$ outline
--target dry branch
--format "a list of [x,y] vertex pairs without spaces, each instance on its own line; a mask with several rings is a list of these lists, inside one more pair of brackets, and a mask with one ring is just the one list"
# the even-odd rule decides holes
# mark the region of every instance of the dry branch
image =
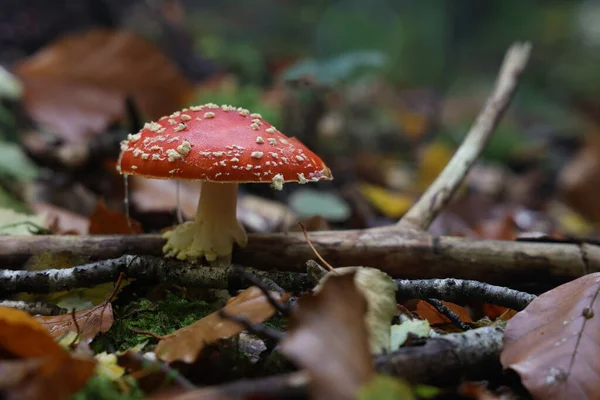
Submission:
[[519,311],[525,308],[536,296],[504,287],[491,285],[476,281],[456,279],[450,278],[446,279],[416,280],[396,280],[398,287],[397,296],[398,300],[416,298],[422,299],[433,298],[457,303],[470,302],[479,302],[488,303],[511,308]]
[[53,304],[40,301],[29,302],[25,301],[9,300],[0,301],[0,307],[6,307],[18,309],[26,312],[30,314],[35,315],[54,316],[64,314],[68,312],[68,310],[57,306]]
[[531,48],[530,43],[514,43],[507,52],[497,80],[495,88],[464,140],[450,161],[438,177],[398,223],[398,227],[410,227],[422,229],[427,229],[437,215],[449,201],[483,151],[494,130],[509,104],[518,86],[518,80],[528,61]]
[[[365,230],[311,232],[311,241],[323,257],[336,267],[361,265],[381,269],[395,278],[416,279],[447,278],[468,279],[512,287],[522,283],[537,283],[547,287],[569,281],[590,272],[600,272],[600,246],[585,244],[477,240],[457,237],[433,236],[418,230],[390,228],[377,228]],[[0,237],[0,265],[20,265],[33,255],[46,251],[67,252],[96,259],[121,257],[124,253],[160,255],[163,239],[158,235],[70,236],[51,235],[22,237],[10,236]],[[314,254],[300,232],[287,234],[250,234],[247,248],[234,252],[234,261],[240,264],[262,270],[276,269],[281,271],[306,272],[306,260],[314,259]]]

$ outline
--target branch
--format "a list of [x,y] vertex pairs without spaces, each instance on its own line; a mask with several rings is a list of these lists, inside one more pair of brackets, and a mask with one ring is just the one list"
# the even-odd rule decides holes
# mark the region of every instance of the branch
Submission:
[[[459,279],[469,279],[512,287],[519,284],[530,283],[547,288],[572,280],[589,273],[600,272],[600,246],[589,244],[496,241],[430,235],[419,230],[390,227],[359,230],[311,232],[311,241],[322,256],[336,267],[361,265],[380,269],[395,278],[418,279],[444,278],[450,276]],[[20,265],[33,255],[48,251],[69,253],[94,259],[119,257],[126,253],[160,255],[164,239],[157,235],[65,236],[57,235],[45,236],[0,236],[0,265]],[[246,249],[234,251],[234,262],[258,269],[276,269],[280,271],[306,272],[306,261],[314,258],[314,254],[300,232],[285,234],[250,234]],[[109,281],[115,281],[118,274],[114,274]]]
[[392,353],[380,356],[375,361],[376,369],[381,372],[404,378],[412,382],[429,383],[438,386],[455,382],[467,376],[471,379],[476,379],[484,374],[489,380],[491,371],[501,373],[502,369],[499,360],[503,342],[503,328],[496,326],[487,327],[469,330],[465,332],[445,335],[438,338],[429,338],[423,346],[403,347]]
[[21,301],[5,300],[0,302],[0,307],[8,307],[18,309],[26,312],[32,315],[54,316],[68,313],[68,310],[57,306],[53,304],[40,301],[31,302]]
[[507,108],[518,86],[518,80],[528,61],[531,48],[530,43],[515,43],[508,50],[505,57],[493,92],[460,146],[448,164],[433,183],[397,224],[401,227],[412,227],[425,230],[449,201],[485,148],[494,130]]
[[395,280],[398,286],[397,299],[408,299],[415,298],[422,299],[433,298],[451,302],[459,303],[475,301],[493,304],[510,308],[519,311],[525,308],[536,296],[525,292],[518,291],[504,287],[491,285],[482,282],[449,278],[447,279],[415,280]]
[[[228,288],[236,285],[239,279],[239,271],[233,266],[225,268],[199,267],[186,262],[149,256],[136,256],[126,255],[119,258],[92,263],[72,268],[62,269],[34,270],[0,270],[0,294],[5,295],[19,292],[44,293],[68,290],[85,287],[91,287],[102,283],[115,281],[121,273],[125,273],[128,278],[133,278],[195,286],[215,288]],[[306,274],[293,274],[278,271],[266,272],[246,268],[246,270],[259,276],[266,276],[288,290],[293,291],[304,288],[308,289],[312,287]]]
[[447,306],[440,301],[433,298],[429,298],[424,300],[435,308],[439,313],[446,317],[457,327],[463,331],[466,331],[471,329],[469,325],[463,322],[458,315]]
[[221,318],[229,320],[238,324],[246,330],[251,333],[257,336],[265,338],[278,342],[282,340],[284,336],[284,333],[275,329],[271,328],[266,325],[262,323],[258,323],[254,324],[249,320],[246,317],[230,314],[225,311],[221,309],[218,314]]

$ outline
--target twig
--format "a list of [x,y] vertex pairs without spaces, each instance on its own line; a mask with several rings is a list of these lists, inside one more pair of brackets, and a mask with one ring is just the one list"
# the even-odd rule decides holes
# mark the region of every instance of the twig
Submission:
[[[90,287],[115,280],[124,272],[128,278],[133,278],[203,287],[218,288],[228,288],[231,282],[237,279],[238,273],[234,267],[219,268],[203,267],[180,261],[149,256],[134,256],[126,255],[116,259],[101,261],[67,269],[31,270],[0,270],[0,294],[5,295],[19,292],[44,293],[75,289],[75,288]],[[306,274],[280,272],[276,271],[268,272],[245,268],[251,273],[259,277],[264,276],[269,278],[290,291],[306,288],[307,291],[311,286]]]
[[280,313],[285,316],[289,315],[289,308],[286,303],[282,303],[273,297],[272,292],[273,290],[282,295],[286,292],[268,277],[262,276],[260,279],[256,276],[250,273],[245,269],[236,266],[234,269],[246,280],[250,282],[261,290],[270,304]]
[[153,332],[146,330],[141,330],[130,328],[131,332],[135,334],[146,335],[151,337],[157,340],[162,340],[166,338],[171,337],[174,335],[172,334],[162,335],[158,335]]
[[517,88],[519,78],[528,61],[531,48],[530,43],[515,43],[508,50],[505,57],[493,92],[460,146],[450,161],[438,177],[398,223],[399,227],[412,227],[420,229],[427,229],[437,215],[449,201],[481,154],[499,121],[506,110]]
[[456,326],[460,329],[464,331],[470,330],[470,326],[463,322],[457,314],[439,300],[431,298],[425,299],[424,300],[435,308],[438,312],[446,317]]
[[18,309],[26,312],[32,315],[54,316],[68,313],[68,310],[57,306],[53,304],[40,301],[32,302],[21,301],[11,300],[0,301],[0,307],[8,307]]
[[299,224],[301,228],[306,241],[309,246],[318,259],[322,262],[329,271],[335,271],[335,268],[328,263],[319,253],[313,245],[309,237],[306,229],[303,223],[299,221]]
[[276,399],[300,399],[308,398],[308,385],[310,381],[309,375],[305,370],[286,374],[254,379],[244,379],[222,385],[206,387],[185,393],[171,398],[175,400],[225,399],[255,398]]
[[[181,387],[188,390],[193,390],[198,388],[175,369],[171,368],[167,363],[151,360],[147,358],[143,355],[131,350],[125,353],[130,356],[133,360],[139,363],[144,369],[157,370],[164,374],[168,378],[172,379]],[[140,373],[137,370],[136,373]]]
[[487,380],[495,372],[500,374],[502,370],[499,359],[503,341],[503,328],[496,326],[467,330],[466,332],[444,335],[440,337],[428,339],[423,346],[403,347],[392,353],[378,357],[375,362],[376,369],[381,372],[404,378],[412,382],[429,383],[439,386],[455,382],[466,377],[470,379],[480,379],[484,373]]
[[519,311],[525,308],[536,296],[525,292],[518,291],[504,287],[491,285],[482,282],[448,278],[446,279],[414,280],[395,280],[398,286],[397,297],[399,300],[415,298],[423,299],[434,298],[452,302],[468,302],[473,301],[489,303],[510,308]]
[[221,317],[232,321],[243,326],[247,330],[252,333],[258,336],[268,338],[278,342],[284,337],[284,333],[269,327],[264,324],[260,323],[254,324],[250,322],[247,318],[241,316],[235,315],[230,314],[222,309],[218,311],[218,315]]
[[[389,227],[358,230],[311,232],[311,242],[325,258],[338,267],[362,265],[380,269],[395,278],[418,279],[443,278],[450,276],[461,279],[469,279],[513,287],[525,283],[532,283],[543,290],[577,278],[587,273],[600,272],[600,246],[590,244],[496,241],[430,235],[417,229]],[[86,236],[52,235],[48,236],[0,236],[0,265],[20,265],[33,255],[48,252],[65,252],[94,259],[120,258],[123,254],[143,254],[160,255],[164,240],[160,235],[130,235]],[[315,258],[301,233],[284,234],[250,234],[246,249],[235,251],[233,255],[234,262],[260,269],[276,269],[280,271],[306,272],[306,260]],[[136,277],[125,271],[130,278],[138,278],[145,274],[151,279],[167,279],[153,275],[156,271],[152,268],[146,273],[141,269]],[[166,265],[173,265],[176,271],[180,271],[182,262],[168,260],[165,266],[165,274],[171,274]],[[118,277],[116,272],[110,279],[101,280],[97,283],[113,281]],[[287,291],[291,286],[284,286],[279,279],[273,279]],[[197,271],[205,268],[190,267]]]

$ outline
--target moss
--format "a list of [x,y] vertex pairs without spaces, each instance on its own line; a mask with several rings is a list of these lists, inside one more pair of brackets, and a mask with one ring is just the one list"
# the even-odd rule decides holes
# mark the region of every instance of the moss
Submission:
[[286,329],[287,325],[287,318],[285,318],[276,316],[264,322],[265,325],[271,328],[278,330],[283,331]]
[[100,375],[96,375],[91,378],[83,389],[73,395],[72,399],[75,400],[135,400],[144,398],[144,393],[137,385],[136,381],[133,379],[127,379],[126,385],[123,386],[129,389],[125,392],[121,390],[120,386],[107,377]]
[[180,328],[187,326],[213,312],[214,310],[208,303],[200,301],[193,301],[182,298],[172,293],[168,293],[164,299],[153,302],[147,299],[140,299],[115,310],[115,321],[104,340],[108,340],[113,347],[119,350],[126,350],[152,338],[147,335],[135,334],[131,330],[138,330],[149,331],[157,335],[166,335]]

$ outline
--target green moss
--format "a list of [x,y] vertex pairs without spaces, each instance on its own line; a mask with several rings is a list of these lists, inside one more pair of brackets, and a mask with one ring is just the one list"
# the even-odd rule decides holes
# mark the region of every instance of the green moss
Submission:
[[283,331],[284,330],[286,329],[287,323],[287,318],[279,317],[276,316],[264,322],[265,325],[271,328]]
[[138,330],[149,331],[157,335],[166,335],[180,328],[187,326],[213,312],[214,310],[208,303],[200,301],[191,301],[170,293],[165,298],[155,302],[145,299],[141,299],[115,310],[115,322],[105,337],[117,350],[124,350],[135,346],[150,339],[149,335],[135,334],[131,330]]
[[96,375],[90,379],[82,390],[73,395],[72,400],[135,400],[144,398],[144,393],[137,385],[136,381],[133,379],[128,379],[126,385],[129,389],[127,393],[124,393],[117,384],[112,381],[107,377],[100,375]]

